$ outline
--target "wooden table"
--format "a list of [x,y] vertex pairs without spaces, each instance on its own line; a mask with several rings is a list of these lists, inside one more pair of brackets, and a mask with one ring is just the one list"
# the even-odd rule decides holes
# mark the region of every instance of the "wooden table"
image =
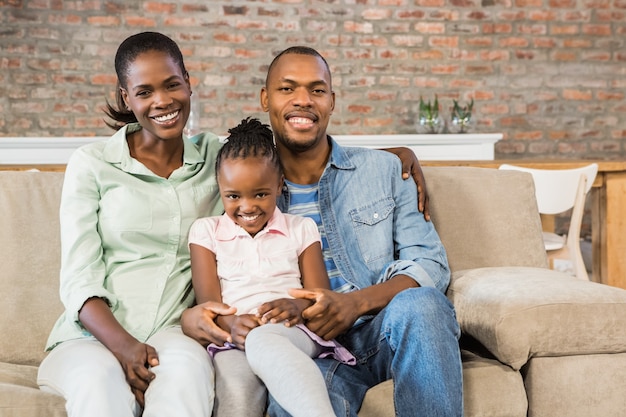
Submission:
[[[534,168],[551,169],[566,169],[579,167],[594,162],[598,164],[599,170],[593,185],[591,193],[592,223],[592,254],[593,260],[592,277],[594,281],[626,289],[626,160],[613,161],[579,160],[517,160],[458,161],[421,161],[422,166],[469,166],[489,168],[498,168],[501,164],[506,163]],[[0,165],[0,170],[20,170],[37,169],[49,171],[61,171],[65,170],[65,165]],[[546,229],[553,228],[553,224],[546,225],[546,219],[542,219]]]
[[[580,167],[593,162],[598,164],[599,169],[591,190],[592,258],[593,256],[592,280],[601,283],[626,289],[626,160],[609,161],[599,160],[539,160],[519,159],[517,160],[455,161],[419,161],[424,166],[471,166],[489,168],[497,168],[504,163],[532,168],[547,169],[568,169]],[[545,225],[546,218],[541,218],[545,229],[553,228],[553,223]]]

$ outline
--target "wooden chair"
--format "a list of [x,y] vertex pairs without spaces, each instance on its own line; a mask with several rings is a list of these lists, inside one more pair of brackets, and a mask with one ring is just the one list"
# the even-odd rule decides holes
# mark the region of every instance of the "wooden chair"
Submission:
[[530,173],[533,177],[539,213],[549,215],[556,215],[572,209],[569,228],[567,235],[562,236],[549,232],[544,232],[544,243],[552,269],[561,269],[555,267],[555,260],[565,260],[572,263],[569,271],[579,279],[589,280],[583,259],[580,244],[580,234],[586,196],[594,182],[598,169],[598,165],[594,163],[580,168],[560,170],[540,169],[535,169],[506,164],[501,165],[499,169],[517,170]]

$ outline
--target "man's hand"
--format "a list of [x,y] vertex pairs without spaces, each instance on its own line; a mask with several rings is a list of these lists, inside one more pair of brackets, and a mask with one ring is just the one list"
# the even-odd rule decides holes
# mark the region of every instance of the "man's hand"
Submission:
[[219,327],[216,322],[217,317],[221,315],[233,315],[236,311],[236,307],[230,307],[226,304],[209,301],[187,309],[182,313],[181,320],[181,326],[184,334],[194,339],[206,347],[210,342],[221,346],[226,342],[233,342],[230,333]]
[[262,324],[268,323],[283,323],[288,327],[303,323],[302,315],[302,311],[312,304],[308,300],[300,299],[283,298],[264,303],[258,309],[257,316],[260,320]]
[[405,180],[411,176],[417,185],[418,193],[418,210],[423,213],[426,220],[430,222],[429,203],[429,198],[423,173],[417,157],[411,149],[404,147],[382,149],[392,153],[399,157],[402,163],[402,175]]
[[289,294],[296,298],[307,299],[313,301],[313,304],[302,312],[302,316],[308,328],[319,336],[326,340],[330,340],[345,332],[354,324],[360,315],[358,302],[348,294],[337,293],[331,290],[323,289],[306,290],[304,289],[290,289]]
[[120,363],[124,371],[128,383],[138,403],[143,407],[145,406],[144,394],[150,383],[155,378],[155,374],[150,370],[150,367],[158,366],[159,362],[157,352],[152,346],[134,340],[130,340],[125,345],[121,346],[117,349],[113,353]]

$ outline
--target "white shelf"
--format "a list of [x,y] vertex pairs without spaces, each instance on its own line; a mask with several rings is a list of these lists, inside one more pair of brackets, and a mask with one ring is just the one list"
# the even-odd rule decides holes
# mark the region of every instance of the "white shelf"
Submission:
[[403,146],[412,149],[420,160],[494,160],[494,144],[504,136],[500,133],[484,134],[468,134],[419,134],[397,135],[337,135],[332,137],[340,144],[346,146],[358,146],[372,148],[382,148]]
[[[494,144],[502,138],[502,134],[469,134],[433,134],[397,135],[333,135],[334,139],[339,143],[346,146],[359,146],[371,148],[382,148],[404,146],[412,149],[420,160],[494,160]],[[25,164],[65,164],[74,150],[83,145],[91,142],[108,139],[108,137],[0,137],[0,164],[16,165]]]

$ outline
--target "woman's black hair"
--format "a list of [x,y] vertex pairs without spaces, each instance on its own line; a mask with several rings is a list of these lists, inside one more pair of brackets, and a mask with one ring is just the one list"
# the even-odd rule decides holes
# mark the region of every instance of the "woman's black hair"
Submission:
[[282,168],[276,147],[274,143],[272,131],[267,124],[262,124],[258,119],[249,117],[242,120],[239,125],[228,130],[229,134],[227,141],[218,152],[215,163],[215,167],[216,175],[219,175],[219,171],[222,161],[228,159],[243,159],[251,157],[260,157],[267,158],[276,169],[281,176],[282,174]]
[[129,123],[138,122],[133,112],[127,109],[119,87],[126,88],[128,79],[128,70],[130,66],[140,54],[152,51],[162,52],[170,56],[179,66],[183,75],[189,76],[184,64],[182,53],[175,41],[163,34],[156,32],[143,32],[131,36],[124,40],[119,46],[115,56],[115,70],[117,75],[116,102],[115,107],[107,101],[104,111],[109,118],[113,119],[114,123],[104,122],[110,127],[116,130]]

